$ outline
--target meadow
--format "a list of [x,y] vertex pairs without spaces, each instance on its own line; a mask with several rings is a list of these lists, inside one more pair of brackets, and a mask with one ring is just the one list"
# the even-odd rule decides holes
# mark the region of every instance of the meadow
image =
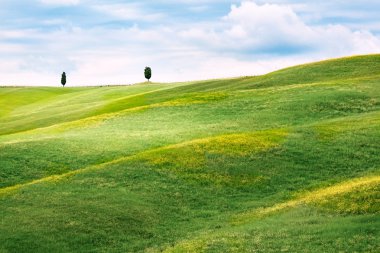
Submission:
[[78,87],[0,87],[0,252],[277,252],[380,252],[380,55],[367,55],[330,60],[288,68],[261,76],[167,84],[147,83],[130,86]]

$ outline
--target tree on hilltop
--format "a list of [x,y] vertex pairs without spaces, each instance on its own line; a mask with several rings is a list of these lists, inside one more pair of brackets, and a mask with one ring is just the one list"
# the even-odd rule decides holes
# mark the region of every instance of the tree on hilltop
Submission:
[[67,73],[63,72],[61,78],[61,83],[63,87],[65,86],[66,82],[66,74]]
[[148,83],[150,79],[151,79],[152,73],[152,72],[150,67],[146,67],[144,71],[145,78],[148,79]]

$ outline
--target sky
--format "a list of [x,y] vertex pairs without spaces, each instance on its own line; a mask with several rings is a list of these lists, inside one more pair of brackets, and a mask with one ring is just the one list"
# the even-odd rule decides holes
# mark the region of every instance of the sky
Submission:
[[130,0],[0,0],[0,85],[28,85],[59,86],[61,73],[65,71],[67,75],[67,86],[130,84],[144,81],[144,69],[147,65],[152,68],[152,82],[170,82],[259,75],[289,66],[331,58],[354,55],[380,53],[380,0],[340,0],[318,1],[296,0],[239,0],[235,1],[219,0]]

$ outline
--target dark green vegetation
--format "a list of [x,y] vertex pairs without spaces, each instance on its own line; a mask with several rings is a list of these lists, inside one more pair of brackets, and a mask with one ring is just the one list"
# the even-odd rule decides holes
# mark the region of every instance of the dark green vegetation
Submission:
[[138,85],[129,87],[66,88],[0,88],[0,252],[287,252],[378,252],[380,248],[380,193],[380,54],[334,60],[286,69],[263,76],[187,83]]
[[61,83],[63,87],[65,86],[66,82],[66,74],[67,73],[63,72],[61,78]]
[[147,80],[149,81],[150,80],[152,76],[152,72],[150,67],[146,67],[144,71],[144,75]]

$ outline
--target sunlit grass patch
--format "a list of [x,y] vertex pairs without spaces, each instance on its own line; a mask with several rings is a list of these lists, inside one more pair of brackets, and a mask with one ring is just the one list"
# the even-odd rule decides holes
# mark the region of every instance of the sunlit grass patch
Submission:
[[[144,105],[137,105],[130,108],[113,111],[111,110],[108,112],[104,111],[97,115],[85,117],[81,119],[61,123],[53,124],[49,126],[28,130],[21,132],[21,136],[25,136],[29,139],[27,136],[40,133],[47,133],[54,134],[61,133],[75,129],[81,129],[93,127],[99,127],[105,121],[118,117],[122,117],[129,114],[133,113],[137,113],[145,111],[149,109],[171,107],[183,106],[187,106],[195,104],[201,104],[219,100],[227,97],[227,93],[218,92],[216,93],[194,94],[188,97],[175,99],[163,102],[156,103]],[[14,142],[15,136],[11,139],[14,139],[10,143]]]
[[334,138],[342,134],[349,133],[353,133],[359,131],[366,131],[369,129],[374,129],[379,128],[380,124],[380,113],[376,111],[377,112],[372,112],[359,115],[361,116],[355,116],[335,119],[327,122],[317,124],[313,127],[321,139],[329,139]]
[[227,97],[227,93],[217,92],[219,93],[214,93],[196,94],[188,97],[175,99],[163,102],[155,103],[144,105],[140,105],[141,102],[137,103],[130,108],[124,109],[117,111],[113,111],[102,113],[98,115],[74,121],[60,124],[56,126],[52,126],[58,131],[62,131],[67,130],[74,128],[80,128],[99,125],[101,123],[112,118],[124,116],[131,113],[136,113],[145,111],[149,109],[169,107],[184,106],[195,104],[199,104],[206,103],[212,101],[217,101],[223,99]]
[[191,93],[186,95],[186,96],[158,103],[154,103],[146,106],[148,107],[146,108],[157,108],[164,107],[181,106],[185,106],[195,104],[201,104],[219,101],[228,97],[229,96],[227,92],[210,92],[208,93]]
[[179,98],[166,101],[166,102],[159,103],[156,105],[163,105],[167,106],[174,105],[172,106],[181,105],[195,104],[204,103],[215,102],[228,98],[231,94],[227,92],[198,92],[196,93],[189,93]]
[[231,156],[244,156],[269,149],[277,146],[282,142],[287,135],[287,130],[270,130],[252,133],[231,134],[194,140],[192,141],[169,146],[153,152],[148,152],[142,157],[152,164],[156,165],[169,164],[181,167],[198,167],[204,164],[207,155],[212,154]]
[[[294,199],[290,200],[286,202],[277,204],[271,207],[263,208],[244,213],[236,217],[234,223],[243,223],[255,218],[262,217],[268,215],[287,209],[296,207],[302,205],[312,204],[320,203],[323,207],[323,205],[327,206],[329,205],[324,201],[330,198],[335,198],[335,202],[339,207],[339,202],[337,198],[346,194],[351,194],[358,191],[362,189],[377,189],[380,184],[380,176],[370,176],[368,177],[358,178],[345,182],[341,183],[328,187],[302,194]],[[378,203],[374,203],[368,204],[368,205],[361,210],[368,210],[377,211],[378,207]],[[342,211],[345,210],[350,212],[349,204],[343,201],[342,202],[342,206],[340,207]],[[357,210],[358,212],[361,208],[353,207],[352,208],[353,211]],[[372,202],[376,200],[369,197],[376,194],[368,196]]]
[[370,184],[364,185],[359,188],[356,188],[349,192],[333,195],[329,197],[325,198],[317,199],[313,204],[317,207],[330,212],[335,212],[345,214],[371,214],[380,213],[380,181],[376,184]]
[[378,233],[375,227],[379,224],[375,216],[333,216],[320,213],[306,207],[302,207],[293,209],[283,213],[279,213],[274,216],[259,220],[239,226],[225,227],[202,232],[165,249],[163,252],[169,253],[228,252],[237,252],[241,253],[250,252],[359,252],[378,252]]
[[[211,182],[218,185],[232,184],[243,186],[241,185],[259,183],[268,179],[260,174],[244,173],[234,173],[233,170],[232,160],[237,159],[243,159],[253,155],[257,155],[261,152],[266,152],[281,145],[287,135],[287,130],[280,130],[270,130],[251,133],[247,133],[223,135],[201,139],[169,146],[157,150],[146,152],[136,156],[136,159],[142,159],[155,168],[171,173],[186,179],[195,180],[199,182]],[[250,168],[245,168],[248,172]]]
[[[275,237],[284,241],[295,237],[288,233],[289,228],[285,228],[281,227],[281,223],[289,225],[287,220],[277,216],[272,219],[268,217],[269,214],[273,215],[277,214],[287,217],[287,213],[279,212],[281,211],[298,212],[297,217],[293,217],[294,221],[312,227],[314,226],[320,229],[326,229],[326,224],[319,227],[318,223],[322,223],[321,219],[317,213],[308,208],[314,208],[351,215],[360,214],[375,214],[379,212],[379,196],[380,176],[371,176],[369,177],[359,178],[307,193],[293,200],[267,208],[258,209],[249,214],[243,214],[234,219],[231,226],[205,231],[190,239],[180,241],[175,245],[166,249],[165,252],[250,252],[255,248],[259,253],[266,248],[272,248],[272,250],[287,251],[295,245],[278,245],[274,246],[268,245],[268,237]],[[325,237],[334,236],[338,236],[345,237],[333,229],[342,229],[336,224],[331,227],[330,234],[325,235]],[[366,237],[364,232],[362,236],[354,236],[351,240],[374,240],[369,233]],[[315,234],[318,230],[315,230],[314,234],[299,235],[301,239],[307,241],[314,237],[319,238],[318,234]],[[266,223],[273,223],[280,227],[274,228]],[[292,225],[296,227],[297,223]],[[301,210],[305,209],[305,213]]]
[[284,130],[270,130],[268,131],[259,132],[255,133],[235,134],[219,136],[213,138],[209,138],[194,144],[194,149],[200,151],[198,152],[206,151],[212,154],[220,154],[232,156],[244,156],[249,154],[267,150],[274,147],[278,145],[283,141],[285,136],[287,136],[287,132]]
[[247,250],[249,249],[244,250],[244,247],[247,241],[253,239],[250,235],[241,231],[227,231],[220,232],[210,231],[210,233],[203,233],[196,238],[191,240],[185,240],[180,242],[176,245],[168,248],[163,251],[165,253],[188,253],[211,252],[234,252],[238,253],[243,252],[251,252]]

